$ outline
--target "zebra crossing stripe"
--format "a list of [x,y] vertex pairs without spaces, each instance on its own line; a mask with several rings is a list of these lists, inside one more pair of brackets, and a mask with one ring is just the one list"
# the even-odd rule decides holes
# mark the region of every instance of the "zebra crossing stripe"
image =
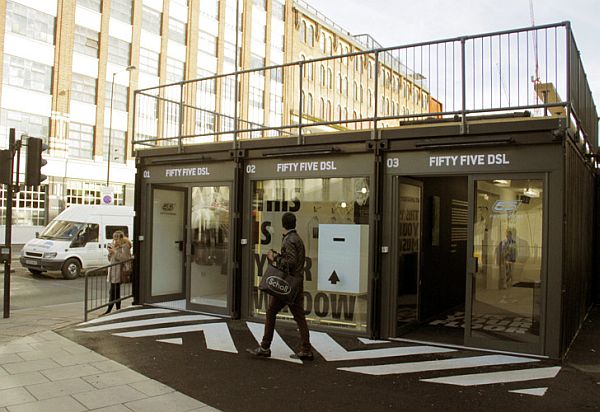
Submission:
[[130,310],[122,312],[118,312],[114,314],[100,317],[89,321],[78,324],[77,326],[81,326],[110,321],[118,319],[122,319],[132,317],[136,317],[148,315],[161,314],[172,313],[176,311],[168,309],[154,309],[146,309]]
[[76,329],[77,331],[88,332],[93,332],[114,330],[162,324],[196,321],[200,321],[215,320],[220,318],[204,315],[182,315],[180,316],[165,317],[133,321],[121,322]]
[[548,387],[543,387],[539,388],[524,389],[518,390],[511,390],[508,392],[514,393],[531,395],[536,396],[544,396],[546,392],[548,389]]
[[[302,364],[303,362],[298,359],[293,359],[289,356],[295,353],[292,350],[283,340],[276,331],[270,348],[271,350],[271,359],[280,360],[293,363]],[[247,322],[248,327],[257,342],[261,342],[264,328],[264,325],[262,324]]]
[[369,359],[389,357],[404,356],[420,354],[428,354],[454,352],[455,350],[441,347],[423,346],[401,347],[352,351],[348,351],[340,345],[326,333],[311,331],[310,334],[311,340],[311,344],[315,350],[319,352],[327,361],[341,361],[350,360]]
[[449,359],[408,363],[389,364],[383,365],[353,367],[337,368],[339,370],[376,376],[394,374],[402,374],[431,371],[447,370],[451,369],[470,368],[499,365],[538,362],[537,359],[524,358],[511,356],[499,355],[487,355],[465,358]]
[[545,368],[539,368],[489,373],[462,375],[429,379],[421,379],[421,381],[427,382],[447,384],[461,386],[472,386],[525,381],[553,378],[557,375],[562,367],[547,367]]
[[204,332],[207,349],[233,353],[238,353],[226,323],[222,322],[217,323],[196,324],[190,325],[151,329],[118,333],[113,333],[113,336],[132,338],[167,335],[172,334],[186,333],[200,331]]

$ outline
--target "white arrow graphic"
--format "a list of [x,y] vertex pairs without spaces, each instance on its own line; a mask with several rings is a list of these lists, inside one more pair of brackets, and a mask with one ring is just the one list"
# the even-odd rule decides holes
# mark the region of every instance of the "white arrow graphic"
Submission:
[[327,334],[322,332],[318,332],[310,331],[311,344],[315,350],[319,352],[327,361],[338,361],[349,360],[368,359],[389,357],[404,356],[419,354],[427,354],[453,352],[456,350],[446,348],[427,346],[397,347],[391,348],[351,351],[347,351]]
[[100,325],[77,329],[77,331],[88,332],[94,332],[112,330],[123,329],[143,326],[183,322],[213,320],[217,320],[220,318],[204,315],[184,315],[180,316],[176,316],[156,318],[142,320],[122,322]]
[[[289,357],[294,353],[289,347],[283,340],[275,331],[273,340],[270,348],[271,350],[271,358],[288,362],[302,364],[303,362],[298,359],[293,359]],[[264,325],[255,323],[247,322],[247,326],[255,338],[257,342],[261,342]]]
[[162,328],[120,333],[115,333],[112,335],[117,336],[131,338],[166,335],[199,331],[204,331],[207,349],[233,353],[238,353],[228,328],[227,324],[223,322],[217,323],[197,324],[182,326]]

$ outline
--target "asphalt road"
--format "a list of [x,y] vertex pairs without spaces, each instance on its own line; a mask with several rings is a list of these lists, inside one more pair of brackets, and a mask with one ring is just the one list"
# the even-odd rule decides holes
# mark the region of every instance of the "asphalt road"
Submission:
[[[84,277],[73,280],[67,280],[63,278],[59,272],[53,273],[47,273],[43,275],[33,275],[27,270],[21,267],[18,261],[13,260],[11,267],[15,270],[11,274],[10,291],[11,289],[10,309],[14,310],[65,303],[83,302],[84,294]],[[4,265],[1,266],[0,273],[0,288],[3,292],[0,296],[0,302],[3,307],[4,301]]]
[[[330,333],[330,337],[341,347],[333,352],[349,354],[360,352],[367,355],[361,359],[334,359],[331,352],[317,350],[315,361],[296,364],[276,359],[254,359],[244,350],[258,345],[245,321],[220,320],[216,319],[194,322],[208,327],[204,331],[155,332],[149,336],[124,336],[156,328],[183,327],[186,322],[173,318],[171,323],[147,324],[158,319],[181,316],[181,312],[126,318],[98,320],[94,330],[82,331],[80,326],[68,327],[58,332],[68,338],[192,397],[224,411],[257,411],[274,410],[297,411],[472,411],[600,411],[600,374],[594,371],[598,364],[598,316],[588,321],[581,336],[584,344],[572,353],[577,359],[578,365],[558,361],[529,359],[528,363],[464,368],[453,370],[441,368],[445,364],[493,354],[467,350],[442,353],[427,353],[376,359],[367,354],[384,349],[401,349],[411,345],[399,342],[364,344],[352,336]],[[487,374],[512,374],[516,369],[524,373],[544,369],[561,369],[558,373],[548,378],[490,383],[485,381]],[[433,365],[428,369],[375,376],[344,370],[358,366],[377,367],[399,365],[411,368]],[[432,382],[436,379],[474,373],[481,381],[470,386]],[[293,349],[298,343],[298,334],[293,326],[279,323],[277,329],[283,342]],[[210,349],[209,343],[226,342],[230,337],[236,349],[229,352]],[[208,328],[209,324],[225,326],[225,335],[216,336]],[[541,396],[513,392],[522,390],[542,391]]]

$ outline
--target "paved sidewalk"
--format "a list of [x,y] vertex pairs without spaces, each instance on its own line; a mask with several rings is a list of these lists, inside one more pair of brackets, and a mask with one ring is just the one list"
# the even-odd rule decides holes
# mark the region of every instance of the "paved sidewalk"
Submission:
[[63,412],[88,410],[112,412],[141,411],[148,412],[169,410],[169,412],[198,411],[208,412],[217,410],[154,380],[148,378],[95,352],[58,335],[51,330],[82,321],[83,308],[81,303],[51,306],[13,311],[9,319],[0,319],[0,412],[59,411]]

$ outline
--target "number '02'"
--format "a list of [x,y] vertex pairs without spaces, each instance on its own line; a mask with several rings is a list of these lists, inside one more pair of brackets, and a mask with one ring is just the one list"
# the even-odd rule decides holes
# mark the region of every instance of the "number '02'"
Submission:
[[247,164],[246,169],[247,174],[252,174],[256,173],[256,165],[248,165]]
[[387,160],[387,167],[390,168],[395,168],[399,167],[399,158],[390,158],[388,159]]

